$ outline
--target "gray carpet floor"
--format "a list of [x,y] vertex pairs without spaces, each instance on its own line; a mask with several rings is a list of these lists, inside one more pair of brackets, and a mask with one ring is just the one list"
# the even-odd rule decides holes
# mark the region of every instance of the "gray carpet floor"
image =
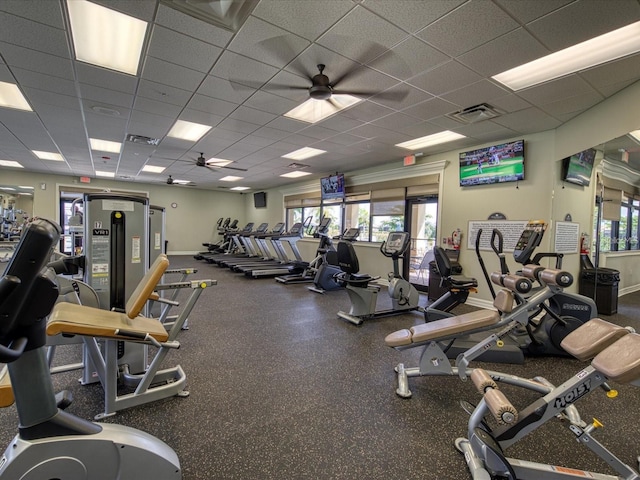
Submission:
[[[477,403],[480,396],[470,384],[455,377],[424,377],[411,380],[412,399],[396,397],[394,366],[401,361],[410,367],[418,363],[419,349],[399,352],[385,346],[384,337],[390,332],[424,322],[421,313],[411,313],[368,321],[357,327],[336,317],[337,310],[348,310],[350,303],[345,290],[320,295],[308,291],[305,284],[283,285],[271,279],[251,279],[183,255],[171,257],[171,267],[196,267],[199,271],[190,278],[212,278],[219,284],[204,291],[189,320],[190,329],[180,334],[181,348],[168,354],[164,366],[180,364],[188,375],[188,398],[175,397],[122,411],[104,421],[140,428],[167,442],[179,455],[185,480],[224,479],[422,479],[470,479],[463,456],[454,448],[454,438],[466,435],[467,414],[458,406],[461,399]],[[640,453],[638,419],[639,389],[626,385],[615,385],[621,394],[610,400],[599,390],[581,399],[577,404],[584,419],[598,418],[604,425],[595,436],[626,462],[637,467],[636,458]],[[513,457],[612,473],[603,462],[576,441],[573,435],[562,422],[550,422],[507,451]],[[570,358],[527,358],[524,365],[478,364],[525,377],[541,375],[558,384],[580,370],[585,364]],[[102,411],[103,395],[100,385],[79,386],[77,371],[54,375],[55,389],[68,389],[75,398],[68,411],[87,419]],[[620,325],[631,325],[640,331],[640,292],[621,297],[617,314],[604,318]],[[5,446],[16,433],[17,417],[14,406],[0,411],[0,442]],[[517,407],[523,407],[536,396],[507,386],[503,389]],[[79,346],[59,348],[55,361],[65,363],[79,359]],[[383,289],[378,300],[381,309],[388,306],[389,299]]]

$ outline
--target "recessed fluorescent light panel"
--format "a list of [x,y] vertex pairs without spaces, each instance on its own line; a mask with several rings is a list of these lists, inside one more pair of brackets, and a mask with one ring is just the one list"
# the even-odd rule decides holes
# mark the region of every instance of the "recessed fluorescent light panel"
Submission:
[[137,75],[147,26],[147,22],[135,18],[84,0],[67,0],[67,4],[76,59],[91,64],[132,75]]
[[31,151],[40,159],[45,160],[60,161],[64,161],[64,158],[58,153],[53,152],[37,151],[33,150],[35,151]]
[[516,91],[576,72],[626,56],[634,54],[640,51],[640,21],[567,48],[491,77],[495,80]]
[[349,95],[333,94],[329,100],[323,100],[309,99],[297,107],[284,114],[284,116],[309,123],[315,123],[328,117],[342,110],[362,101],[362,99]]
[[7,187],[3,187],[0,189],[7,191],[16,191],[16,189],[15,188]]
[[161,173],[167,168],[165,167],[149,165],[145,165],[142,169],[142,171],[146,172],[157,173]]
[[220,179],[222,181],[231,182],[238,181],[244,178],[245,177],[231,176],[226,176]]
[[24,168],[21,164],[16,161],[4,160],[0,160],[0,166],[11,167],[20,168]]
[[18,186],[18,188],[25,189],[34,189],[34,187],[32,186]]
[[173,184],[177,184],[186,185],[192,182],[187,180],[173,179]]
[[174,125],[168,133],[167,136],[180,139],[192,141],[197,141],[209,131],[213,127],[206,125],[200,124],[181,120],[177,120]]
[[306,147],[299,149],[281,157],[296,160],[302,160],[326,153],[326,151],[309,147]]
[[639,130],[635,130],[629,133],[634,139],[640,143],[640,128]]
[[121,143],[117,142],[110,141],[92,138],[90,138],[90,144],[92,150],[100,151],[114,153],[120,153],[121,149]]
[[95,172],[97,177],[112,178],[116,177],[114,172],[100,171],[96,170],[96,172]]
[[284,174],[280,175],[281,177],[292,178],[296,178],[309,175],[312,173],[300,171],[294,171]]
[[237,186],[235,187],[230,188],[230,190],[237,191],[242,191],[250,189],[250,187]]
[[414,150],[452,141],[462,138],[467,138],[463,135],[449,131],[441,132],[412,140],[396,144],[396,146],[410,150]]
[[10,108],[28,111],[32,111],[31,107],[17,86],[17,85],[5,82],[0,82],[0,106]]

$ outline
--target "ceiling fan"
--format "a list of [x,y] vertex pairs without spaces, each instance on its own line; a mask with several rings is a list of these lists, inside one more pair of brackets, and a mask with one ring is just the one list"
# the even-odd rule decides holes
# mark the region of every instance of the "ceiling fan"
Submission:
[[270,87],[281,88],[287,88],[291,90],[307,90],[310,98],[317,100],[326,100],[333,103],[332,95],[348,95],[356,97],[370,97],[374,96],[380,99],[386,99],[394,101],[400,101],[408,95],[409,90],[403,90],[385,91],[381,92],[373,90],[353,90],[347,89],[343,90],[339,88],[339,84],[354,73],[354,71],[348,72],[334,80],[330,80],[328,76],[324,74],[325,64],[316,64],[319,72],[313,76],[305,75],[311,82],[311,87],[291,86],[269,84]]
[[234,162],[224,163],[221,162],[227,162],[229,161],[222,160],[218,161],[221,163],[216,164],[216,159],[208,162],[201,151],[199,158],[198,156],[196,160],[196,165],[200,167],[204,167],[215,170],[223,168],[233,170],[246,172],[248,169],[237,167],[229,165]]
[[167,186],[168,185],[174,185],[195,186],[196,184],[190,181],[185,183],[184,181],[177,180],[173,180],[172,175],[169,175],[166,181]]

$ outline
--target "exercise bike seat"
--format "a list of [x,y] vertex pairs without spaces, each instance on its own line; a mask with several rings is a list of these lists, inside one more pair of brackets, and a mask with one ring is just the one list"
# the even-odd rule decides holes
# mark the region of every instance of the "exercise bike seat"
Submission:
[[338,243],[336,255],[337,255],[337,264],[343,272],[335,275],[336,280],[355,287],[364,288],[368,287],[369,282],[381,278],[378,276],[372,276],[368,274],[359,274],[359,262],[352,243],[348,242],[342,241]]
[[447,280],[450,284],[451,289],[468,290],[475,288],[477,288],[478,284],[477,280],[474,278],[466,277],[459,275],[452,275],[446,278],[446,282]]

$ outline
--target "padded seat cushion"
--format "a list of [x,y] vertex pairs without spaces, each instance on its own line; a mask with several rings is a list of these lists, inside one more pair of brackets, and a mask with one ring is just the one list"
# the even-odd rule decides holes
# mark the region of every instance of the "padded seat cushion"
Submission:
[[122,335],[115,336],[115,331],[119,329],[136,332],[140,334],[148,334],[160,342],[168,340],[168,333],[164,326],[156,319],[143,317],[129,318],[126,314],[65,302],[56,304],[50,315],[47,325],[47,335],[63,334],[92,336],[106,338],[114,338],[123,339]]
[[568,334],[561,342],[561,347],[566,351],[581,361],[585,361],[590,359],[629,332],[624,328],[598,318],[593,318]]
[[7,366],[5,365],[0,372],[0,407],[4,408],[12,405],[15,401],[12,388]]
[[473,278],[466,277],[459,275],[453,275],[447,278],[451,284],[451,287],[454,288],[465,289],[476,288],[478,285],[477,279]]
[[610,379],[622,383],[628,383],[636,381],[640,378],[640,335],[635,333],[629,333],[598,354],[591,363],[594,368]]
[[465,314],[456,316],[422,324],[413,327],[409,330],[406,329],[391,333],[385,339],[386,344],[391,347],[405,346],[455,336],[458,334],[463,334],[469,331],[488,327],[496,323],[500,320],[499,312],[487,310],[481,310]]

